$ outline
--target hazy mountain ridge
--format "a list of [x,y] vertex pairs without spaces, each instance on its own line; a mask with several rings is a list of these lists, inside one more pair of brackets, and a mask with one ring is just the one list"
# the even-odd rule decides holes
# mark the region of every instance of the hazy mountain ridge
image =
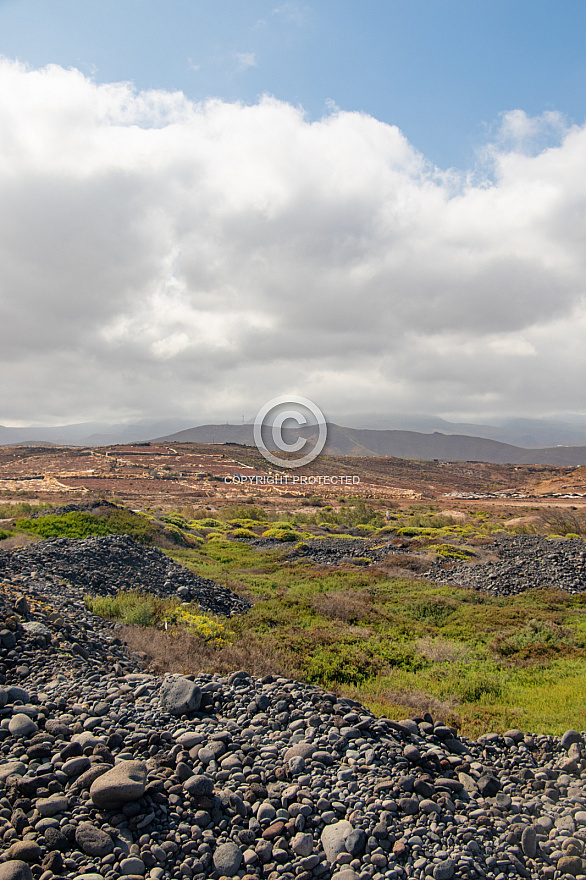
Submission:
[[[391,456],[408,459],[468,461],[485,461],[495,463],[581,465],[586,464],[586,418],[575,416],[573,422],[566,420],[508,419],[500,426],[450,422],[434,416],[402,415],[385,418],[387,423],[412,427],[374,428],[351,427],[330,423],[325,451],[331,454],[373,456]],[[159,439],[178,442],[217,443],[233,442],[254,445],[253,424],[207,424],[195,426],[183,418],[157,421],[144,421],[134,424],[83,423],[50,427],[0,427],[0,445],[43,443],[78,446],[102,446]],[[284,430],[286,442],[293,442],[299,435],[295,429]],[[307,428],[300,431],[303,436],[311,436],[313,428]],[[547,438],[538,445],[539,438]]]
[[[485,438],[472,437],[465,435],[426,434],[410,431],[356,429],[330,424],[324,454],[359,456],[389,456],[406,459],[469,461],[483,461],[495,463],[526,464],[552,464],[566,466],[586,465],[586,446],[528,449]],[[178,432],[168,436],[155,439],[170,442],[218,443],[239,443],[254,446],[253,425],[204,425]],[[298,429],[284,429],[283,435],[286,442],[291,443],[300,436],[311,439],[316,436],[315,426]]]

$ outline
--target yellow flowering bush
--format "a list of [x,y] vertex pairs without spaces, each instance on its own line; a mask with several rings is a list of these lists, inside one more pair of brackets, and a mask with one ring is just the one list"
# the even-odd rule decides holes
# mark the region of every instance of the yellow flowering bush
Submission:
[[199,612],[188,606],[179,606],[172,614],[168,622],[185,628],[192,634],[201,638],[208,644],[220,647],[232,644],[231,638],[232,634],[223,622],[209,615]]

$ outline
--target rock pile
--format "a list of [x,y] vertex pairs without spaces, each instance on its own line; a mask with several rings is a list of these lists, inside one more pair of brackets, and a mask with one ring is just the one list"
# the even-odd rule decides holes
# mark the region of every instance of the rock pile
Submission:
[[319,564],[328,565],[335,565],[360,562],[368,563],[381,561],[398,549],[387,541],[383,542],[359,538],[327,537],[314,540],[306,540],[301,542],[290,555],[290,558],[302,557]]
[[157,548],[147,548],[126,536],[113,535],[76,540],[61,538],[52,539],[10,551],[0,551],[0,578],[9,579],[17,575],[29,575],[69,582],[83,592],[90,592],[96,595],[114,595],[120,590],[141,589],[162,597],[178,596],[184,601],[197,601],[204,610],[221,615],[231,615],[251,607],[246,600],[211,580],[201,577],[172,561]]
[[48,516],[58,516],[74,512],[80,512],[96,514],[105,513],[109,511],[117,511],[121,509],[120,506],[105,499],[96,500],[92,499],[89,500],[72,502],[62,506],[46,508],[34,512],[30,514],[30,519],[36,519]]
[[230,877],[276,880],[413,880],[467,878],[554,880],[586,875],[586,745],[583,732],[567,731],[562,738],[509,731],[503,736],[488,734],[473,743],[428,716],[396,722],[375,716],[353,701],[295,681],[268,676],[260,681],[241,671],[227,676],[151,676],[116,638],[116,628],[86,612],[79,589],[69,586],[56,591],[54,582],[21,575],[0,592],[1,685],[0,698],[0,880],[51,880],[55,878],[181,880]]
[[464,585],[503,596],[515,594],[528,589],[554,587],[574,594],[586,590],[586,544],[579,538],[561,539],[549,539],[539,536],[500,536],[495,539],[494,549],[498,557],[497,561],[479,565],[463,563],[446,570],[445,564],[437,563],[426,573],[426,577],[443,583]]

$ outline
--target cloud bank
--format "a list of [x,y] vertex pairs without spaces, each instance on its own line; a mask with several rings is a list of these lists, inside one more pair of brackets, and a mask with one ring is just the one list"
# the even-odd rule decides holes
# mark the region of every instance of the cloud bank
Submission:
[[473,175],[433,168],[396,127],[359,113],[336,111],[318,121],[309,122],[300,109],[266,96],[252,106],[215,100],[195,105],[181,93],[137,92],[127,83],[98,85],[77,71],[53,66],[34,71],[5,59],[0,64],[0,354],[4,379],[0,399],[0,423],[16,423],[182,416],[199,421],[248,419],[272,396],[295,392],[315,400],[331,419],[338,413],[428,412],[456,419],[585,411],[583,381],[586,370],[586,127],[568,127],[557,113],[530,120],[520,109],[504,115],[500,129]]

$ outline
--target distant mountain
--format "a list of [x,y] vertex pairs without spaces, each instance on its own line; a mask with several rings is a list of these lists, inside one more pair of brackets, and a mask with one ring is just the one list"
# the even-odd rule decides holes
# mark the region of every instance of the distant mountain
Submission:
[[[435,416],[401,414],[361,416],[358,426],[342,427],[331,423],[326,450],[332,454],[396,456],[404,458],[484,461],[517,463],[584,464],[581,447],[586,447],[586,416],[569,415],[559,419],[505,419],[497,425],[450,422]],[[193,422],[185,419],[167,419],[113,424],[94,422],[48,427],[0,427],[0,445],[23,444],[94,446],[121,444],[151,440],[156,438],[203,443],[235,442],[254,445],[252,424],[211,424],[192,427]],[[349,418],[355,426],[359,417]],[[299,436],[293,431],[290,442]]]
[[193,422],[183,419],[156,420],[129,424],[85,423],[47,427],[7,427],[0,425],[0,445],[31,444],[38,443],[42,445],[47,444],[81,446],[92,446],[120,444],[149,440],[154,434],[175,432],[189,426]]
[[366,416],[359,418],[352,416],[342,419],[343,423],[352,427],[380,430],[399,430],[430,434],[437,432],[449,435],[455,434],[490,439],[516,446],[528,448],[540,448],[560,445],[569,446],[577,446],[586,445],[586,417],[568,416],[559,420],[520,418],[500,420],[497,424],[453,423],[439,417],[403,414],[387,416]]
[[[437,432],[430,434],[409,431],[356,429],[330,424],[324,454],[360,456],[387,456],[416,460],[477,461],[508,464],[544,464],[568,466],[586,465],[586,446],[541,448],[529,449],[485,438],[454,434],[448,435]],[[205,443],[238,443],[254,446],[253,425],[204,425],[181,431],[174,434],[156,438],[161,441]],[[287,429],[283,431],[284,440],[291,444],[300,436],[310,440],[316,437],[316,427],[307,427],[299,429]]]

